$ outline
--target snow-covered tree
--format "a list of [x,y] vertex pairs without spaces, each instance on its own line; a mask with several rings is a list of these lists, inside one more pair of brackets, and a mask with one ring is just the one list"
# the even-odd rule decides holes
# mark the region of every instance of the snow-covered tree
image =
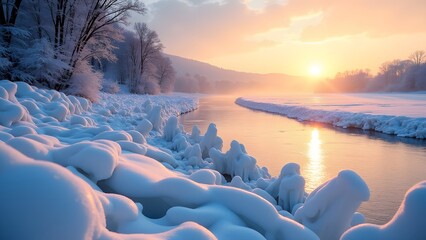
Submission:
[[13,68],[17,61],[15,54],[11,45],[12,41],[12,37],[15,35],[24,35],[27,33],[20,29],[15,26],[16,22],[19,12],[22,0],[0,0],[0,36],[1,34],[0,43],[0,78],[12,79],[11,72],[11,68]]

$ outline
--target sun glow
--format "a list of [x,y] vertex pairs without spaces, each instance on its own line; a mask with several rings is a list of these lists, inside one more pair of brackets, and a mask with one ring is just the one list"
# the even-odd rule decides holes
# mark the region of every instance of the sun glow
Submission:
[[318,77],[322,74],[323,70],[321,65],[317,64],[313,64],[315,65],[311,65],[309,69],[309,74],[313,77]]

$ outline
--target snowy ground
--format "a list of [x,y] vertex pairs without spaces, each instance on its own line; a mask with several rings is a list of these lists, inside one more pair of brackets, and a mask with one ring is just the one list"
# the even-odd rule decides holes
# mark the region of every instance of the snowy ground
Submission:
[[426,182],[419,183],[408,191],[400,209],[391,222],[383,226],[365,225],[363,215],[356,212],[361,203],[369,199],[369,190],[366,184],[355,172],[347,170],[320,186],[308,196],[304,189],[305,180],[300,174],[299,164],[291,163],[284,166],[279,176],[271,177],[265,168],[260,168],[240,143],[232,141],[230,151],[222,153],[222,142],[213,123],[203,136],[196,126],[190,134],[183,131],[177,120],[176,115],[196,108],[197,100],[190,97],[180,96],[159,96],[113,95],[103,94],[100,103],[93,105],[85,99],[66,95],[50,90],[41,90],[22,83],[0,82],[0,239],[345,239],[426,239],[425,220]]
[[303,121],[312,121],[331,124],[335,126],[346,128],[358,128],[366,130],[371,130],[405,137],[426,138],[426,94],[419,93],[415,94],[398,93],[390,94],[381,93],[377,94],[320,94],[311,96],[309,95],[290,95],[286,97],[270,98],[250,97],[238,98],[236,103],[242,106],[254,109],[280,114]]

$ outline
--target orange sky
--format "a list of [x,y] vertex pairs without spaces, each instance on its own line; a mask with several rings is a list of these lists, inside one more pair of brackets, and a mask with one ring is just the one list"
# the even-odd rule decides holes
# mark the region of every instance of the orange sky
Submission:
[[382,62],[405,57],[415,50],[426,50],[426,0],[255,0],[145,0],[149,12],[144,17],[134,17],[134,21],[142,20],[148,23],[151,28],[157,31],[166,48],[164,52],[206,62],[225,68],[243,71],[263,73],[275,72],[297,75],[308,75],[313,65],[321,66],[323,76],[333,76],[336,72],[359,68],[367,68],[375,72]]

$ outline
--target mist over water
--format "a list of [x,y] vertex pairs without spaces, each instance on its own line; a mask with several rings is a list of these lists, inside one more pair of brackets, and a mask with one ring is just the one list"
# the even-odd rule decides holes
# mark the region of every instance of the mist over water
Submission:
[[299,164],[306,181],[306,191],[310,192],[326,181],[334,177],[343,169],[350,169],[356,171],[368,184],[371,194],[370,200],[362,205],[360,210],[366,217],[369,223],[383,224],[390,220],[398,208],[406,191],[414,184],[424,179],[426,175],[426,141],[407,138],[403,138],[374,132],[370,133],[359,130],[347,130],[314,123],[303,123],[277,115],[247,109],[236,105],[234,97],[206,96],[200,99],[200,108],[193,112],[180,116],[180,121],[189,133],[194,125],[198,125],[203,134],[211,122],[216,123],[218,130],[218,134],[224,141],[224,152],[228,149],[231,141],[235,139],[244,144],[249,154],[256,158],[258,165],[267,167],[272,176],[277,176],[284,165],[289,162],[295,162]]

